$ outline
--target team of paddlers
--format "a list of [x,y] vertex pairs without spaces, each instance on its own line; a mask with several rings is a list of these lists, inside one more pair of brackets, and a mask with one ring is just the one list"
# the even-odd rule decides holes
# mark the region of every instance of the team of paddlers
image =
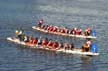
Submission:
[[43,25],[43,20],[39,20],[38,25],[39,28],[42,29],[46,30],[50,32],[57,32],[69,34],[76,35],[80,35],[91,36],[92,34],[92,30],[89,28],[88,28],[83,32],[85,33],[82,33],[82,29],[77,29],[76,27],[72,29],[71,30],[66,27],[62,28],[61,28],[57,26],[47,25]]
[[[42,47],[46,47],[52,49],[60,49],[60,48],[68,50],[73,50],[75,48],[73,43],[71,44],[70,44],[67,42],[64,43],[62,42],[59,43],[58,41],[54,41],[50,39],[47,38],[43,39],[41,37],[39,38],[33,38],[32,36],[28,36],[24,34],[24,31],[20,30],[21,31],[17,30],[16,31],[16,36],[19,40],[24,42],[28,44],[39,45],[44,46]],[[82,52],[87,52],[91,51],[91,46],[92,44],[90,40],[88,38],[85,44],[84,42],[84,45],[82,47]]]

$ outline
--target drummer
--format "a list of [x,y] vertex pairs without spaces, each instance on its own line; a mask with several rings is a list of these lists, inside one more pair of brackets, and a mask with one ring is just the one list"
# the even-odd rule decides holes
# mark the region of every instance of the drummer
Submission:
[[17,37],[18,37],[20,41],[24,41],[24,37],[25,35],[23,30],[16,30],[15,32]]
[[43,19],[42,19],[38,21],[38,26],[40,29],[43,23]]
[[83,44],[82,49],[83,52],[90,52],[91,47],[91,43],[92,44],[90,40],[87,40],[85,44]]

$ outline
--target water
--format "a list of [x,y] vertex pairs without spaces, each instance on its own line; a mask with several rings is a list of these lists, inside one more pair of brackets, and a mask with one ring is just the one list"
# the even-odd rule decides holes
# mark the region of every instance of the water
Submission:
[[[107,31],[108,21],[108,1],[106,0],[0,0],[0,71],[108,71],[108,48],[107,50],[108,43],[107,45],[108,39],[108,35]],[[65,26],[70,28],[75,27],[86,29],[87,27],[91,27],[91,28],[96,30],[97,34],[97,39],[92,41],[94,42],[92,43],[96,43],[98,47],[98,52],[99,50],[100,55],[95,57],[88,57],[79,55],[65,54],[57,53],[48,51],[33,49],[26,48],[25,46],[17,45],[19,44],[12,43],[6,40],[6,37],[12,36],[16,35],[14,33],[16,29],[24,29],[27,34],[30,35],[32,34],[33,36],[37,37],[39,36],[52,38],[53,40],[64,41],[64,42],[67,41],[71,43],[73,42],[74,43],[76,47],[81,47],[81,46],[84,41],[85,40],[79,39],[75,39],[57,36],[45,34],[42,33],[34,30],[31,28],[39,19],[43,19],[45,24],[51,24],[63,27]]]

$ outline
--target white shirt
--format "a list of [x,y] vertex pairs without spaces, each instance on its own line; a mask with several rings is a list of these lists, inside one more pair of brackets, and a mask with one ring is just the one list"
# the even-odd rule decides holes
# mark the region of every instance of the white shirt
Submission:
[[90,45],[91,45],[91,41],[87,41],[86,43]]
[[19,34],[20,36],[22,33],[22,31],[20,31]]

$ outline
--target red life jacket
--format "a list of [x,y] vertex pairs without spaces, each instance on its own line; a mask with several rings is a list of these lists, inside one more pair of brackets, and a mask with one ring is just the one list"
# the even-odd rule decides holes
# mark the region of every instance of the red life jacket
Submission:
[[77,35],[81,35],[81,31],[79,30],[77,31],[76,32]]
[[54,48],[57,48],[59,45],[56,41],[53,45]]
[[52,46],[51,47],[53,46],[53,42],[50,42],[49,40],[48,46]]
[[57,32],[57,28],[55,26],[53,29],[53,32]]
[[37,44],[38,40],[34,39],[33,40],[33,44]]
[[43,40],[42,43],[42,45],[46,46],[48,43],[46,40]]
[[49,25],[47,29],[49,32],[50,28]]
[[80,36],[82,34],[80,30],[79,33]]
[[65,33],[65,30],[63,29],[61,29],[61,33]]
[[53,27],[50,27],[50,31],[53,31]]
[[66,29],[65,32],[68,33],[69,33],[69,29]]

